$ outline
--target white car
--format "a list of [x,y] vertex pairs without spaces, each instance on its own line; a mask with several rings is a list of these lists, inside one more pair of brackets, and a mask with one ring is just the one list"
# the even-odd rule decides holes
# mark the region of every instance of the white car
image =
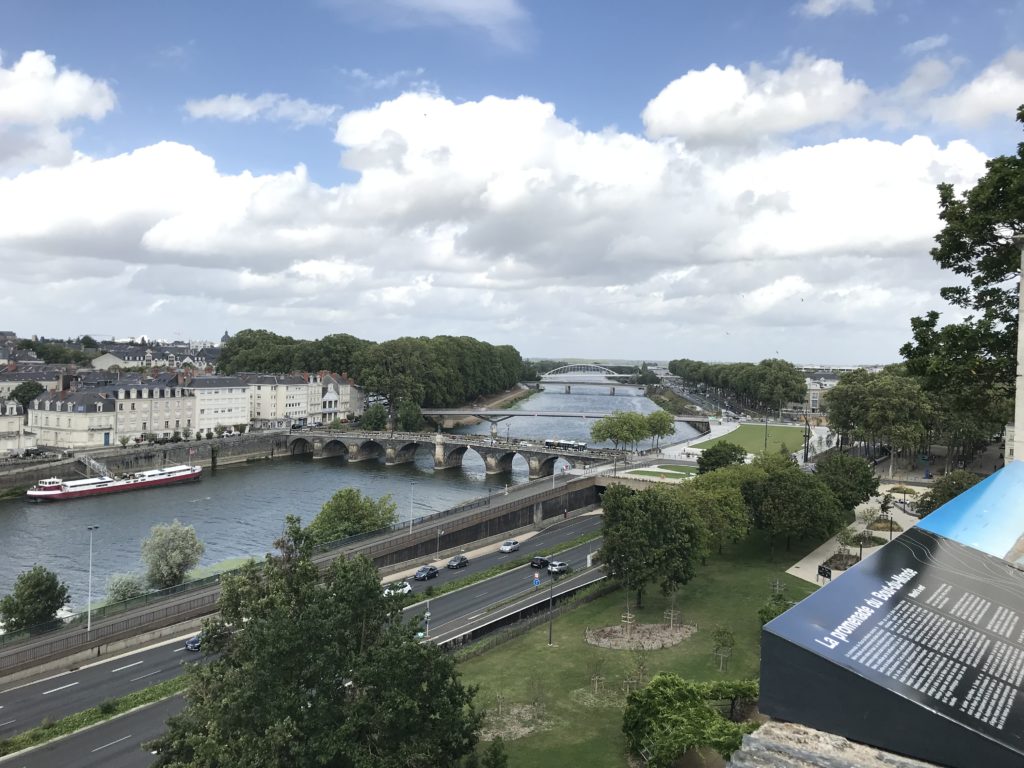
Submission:
[[519,550],[520,546],[519,542],[516,540],[506,540],[499,546],[499,551],[503,553],[509,553],[514,552]]
[[395,582],[385,585],[383,589],[386,596],[396,595],[405,595],[412,592],[412,586],[408,583],[410,582],[402,580],[404,581]]

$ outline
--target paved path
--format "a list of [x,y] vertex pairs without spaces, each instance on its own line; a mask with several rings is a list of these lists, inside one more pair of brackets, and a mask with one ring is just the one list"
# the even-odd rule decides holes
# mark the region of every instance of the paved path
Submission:
[[[789,574],[813,583],[821,585],[823,581],[817,577],[817,567],[836,552],[838,547],[835,536],[808,554],[786,571]],[[904,531],[916,524],[919,519],[904,512],[897,503],[891,513],[894,520]],[[858,506],[856,510],[858,514],[864,509],[869,508],[877,509],[882,495],[896,485],[892,483],[883,483],[879,488],[879,494],[868,501]],[[881,549],[880,545],[875,547],[864,547],[862,558],[866,559]],[[848,527],[856,532],[864,529],[863,523],[858,519]],[[833,578],[839,578],[845,571],[833,570]],[[884,539],[888,534],[884,532],[873,532]],[[902,532],[893,532],[893,538],[897,538]]]

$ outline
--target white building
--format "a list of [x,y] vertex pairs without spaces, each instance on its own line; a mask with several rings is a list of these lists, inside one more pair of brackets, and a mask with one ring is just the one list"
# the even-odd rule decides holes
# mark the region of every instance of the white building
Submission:
[[108,446],[116,444],[117,414],[116,403],[112,398],[106,397],[95,391],[76,391],[46,392],[29,403],[28,428],[34,434],[37,444],[61,449],[72,449]]
[[103,390],[105,396],[116,401],[116,422],[117,440],[125,436],[129,439],[142,438],[147,435],[154,435],[159,438],[169,438],[186,430],[194,430],[196,421],[196,399],[190,390],[182,385],[177,374],[165,374],[137,384],[118,384]]
[[24,410],[19,402],[12,400],[0,401],[0,457],[7,457],[19,455],[27,448],[35,447],[35,440],[25,433],[24,424]]
[[250,422],[250,398],[248,385],[236,376],[199,376],[191,378],[185,388],[194,396],[196,415],[194,425],[195,430],[204,434],[213,431],[220,427],[236,431],[244,431]]
[[254,425],[264,428],[277,428],[306,423],[309,411],[309,385],[304,377],[297,375],[279,375],[273,374],[239,373],[238,377],[248,386],[251,419]]

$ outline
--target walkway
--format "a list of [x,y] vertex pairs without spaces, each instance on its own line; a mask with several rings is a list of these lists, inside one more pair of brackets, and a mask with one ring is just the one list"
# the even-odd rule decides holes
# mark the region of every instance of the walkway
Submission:
[[[817,568],[836,552],[838,548],[836,537],[833,537],[808,554],[785,572],[812,583],[823,585],[822,580],[817,577]],[[908,514],[903,511],[900,504],[894,504],[891,514],[894,520],[904,531],[916,524],[919,518]],[[855,511],[859,515],[862,510],[873,508],[877,510],[882,496],[897,484],[887,482],[880,485],[878,495],[857,507]],[[881,546],[864,547],[862,558],[866,559],[881,549]],[[859,518],[847,528],[855,531],[863,531],[864,525]],[[833,570],[833,579],[840,577],[845,571]],[[887,538],[888,532],[873,532],[881,538]],[[903,532],[893,532],[893,539],[897,538]],[[896,500],[901,500],[898,494]]]

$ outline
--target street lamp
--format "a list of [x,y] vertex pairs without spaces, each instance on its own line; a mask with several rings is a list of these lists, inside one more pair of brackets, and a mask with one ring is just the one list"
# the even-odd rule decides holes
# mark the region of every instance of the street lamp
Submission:
[[87,526],[89,533],[89,562],[88,585],[87,620],[87,637],[91,630],[91,610],[92,588],[93,543],[93,532],[98,529],[98,525]]
[[424,614],[425,626],[425,637],[429,639],[430,623],[431,614],[429,610],[429,598],[427,601],[427,609]]
[[553,586],[558,574],[552,573],[551,572],[549,580],[549,632],[548,643],[549,647],[553,645]]
[[409,529],[409,533],[412,534],[413,530],[414,508],[414,490],[415,482],[411,480],[410,485],[410,489],[409,506],[410,512]]

